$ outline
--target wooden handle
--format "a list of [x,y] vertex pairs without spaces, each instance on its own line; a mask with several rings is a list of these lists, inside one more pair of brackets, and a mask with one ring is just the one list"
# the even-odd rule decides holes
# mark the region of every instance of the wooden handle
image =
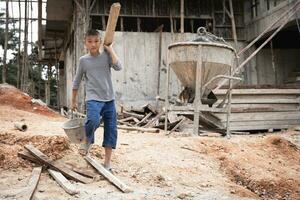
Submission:
[[119,14],[121,7],[120,3],[113,3],[110,9],[109,17],[108,20],[105,34],[104,39],[104,45],[108,45],[112,44],[114,35],[117,22]]

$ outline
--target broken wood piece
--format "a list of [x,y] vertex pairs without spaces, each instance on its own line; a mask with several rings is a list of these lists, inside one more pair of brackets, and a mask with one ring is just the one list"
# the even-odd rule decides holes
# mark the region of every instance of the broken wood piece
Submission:
[[168,134],[168,135],[172,133],[174,131],[184,122],[186,118],[182,118],[170,131]]
[[151,112],[147,114],[141,121],[136,124],[136,126],[138,126],[146,121],[152,114]]
[[21,152],[18,152],[18,156],[22,158],[30,161],[39,165],[43,166],[44,164],[37,159],[28,152],[29,151],[25,149]]
[[117,121],[119,122],[124,122],[128,121],[133,120],[133,118],[135,117],[131,116],[120,120]]
[[113,3],[110,9],[109,17],[108,18],[106,30],[104,38],[104,45],[106,45],[108,46],[112,44],[115,31],[115,30],[117,23],[118,18],[121,7],[120,3]]
[[31,178],[30,179],[28,183],[28,191],[24,193],[23,197],[20,199],[30,200],[32,197],[35,191],[39,181],[42,170],[42,167],[35,167],[32,172]]
[[164,110],[163,112],[159,113],[157,116],[152,119],[144,126],[143,127],[147,128],[154,127],[157,120],[159,120],[162,115],[165,114]]
[[53,177],[58,184],[69,194],[72,195],[79,193],[79,192],[71,182],[70,184],[70,181],[65,178],[60,172],[50,169],[48,169],[49,174]]
[[[19,152],[18,151],[18,156],[24,159],[26,159],[39,165],[45,166],[45,164],[41,162],[32,155],[28,150],[24,149],[23,151]],[[73,166],[70,165],[72,164],[66,164],[66,167],[72,170],[77,173],[87,177],[90,178],[94,178],[94,174],[90,172],[83,169],[78,168]],[[53,162],[56,163],[56,161]]]
[[144,115],[134,113],[126,111],[123,111],[124,116],[127,116],[125,115],[130,116],[131,116],[136,118],[140,120],[142,120],[144,117]]
[[139,120],[137,118],[133,117],[133,121],[136,123],[139,123]]
[[73,171],[61,163],[57,163],[55,162],[47,156],[33,146],[31,145],[25,145],[25,148],[37,159],[41,162],[50,167],[60,172],[67,177],[73,180],[84,183],[90,183],[91,181],[91,179],[85,177]]
[[177,121],[180,121],[180,119],[177,115],[177,114],[172,113],[168,113],[168,119],[170,123],[173,123]]
[[94,159],[92,158],[88,155],[89,156],[85,156],[85,158],[97,171],[113,184],[123,192],[126,193],[132,192],[132,190],[124,183],[111,173],[107,170],[100,164]]
[[120,129],[131,131],[138,131],[145,132],[158,133],[159,131],[159,129],[153,128],[149,128],[137,127],[121,126],[117,126],[119,130]]

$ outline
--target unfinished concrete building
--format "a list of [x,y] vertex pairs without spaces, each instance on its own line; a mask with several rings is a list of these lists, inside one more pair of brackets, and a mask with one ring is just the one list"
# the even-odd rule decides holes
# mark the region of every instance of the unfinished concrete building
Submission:
[[[149,0],[145,1],[131,0],[120,1],[122,7],[116,30],[114,48],[124,66],[123,70],[119,72],[113,72],[113,79],[118,103],[126,106],[139,105],[149,102],[156,102],[156,96],[164,97],[166,88],[167,51],[168,45],[174,42],[191,40],[197,38],[196,29],[202,26],[214,34],[223,38],[239,51],[252,41],[293,6],[299,4],[299,0],[233,0],[234,24],[230,17],[229,2],[225,0],[209,0],[195,1],[173,0]],[[300,79],[300,28],[297,20],[300,14],[289,12],[287,22],[275,37],[246,64],[240,75],[243,79],[242,83],[238,84],[233,92],[232,113],[232,130],[252,130],[286,128],[300,123],[299,99],[300,95],[299,83]],[[99,29],[104,33],[109,13],[109,8],[114,1],[106,0],[77,0],[71,1],[47,0],[47,21],[43,39],[44,61],[53,60],[53,54],[59,58],[59,75],[60,107],[65,106],[69,107],[71,102],[72,82],[78,63],[79,57],[85,54],[83,40],[85,31],[90,28]],[[272,27],[252,48],[240,55],[239,62],[242,62],[266,40],[282,24],[284,20]],[[176,98],[182,89],[181,84],[173,73],[171,77],[172,98]],[[84,91],[83,86],[80,90],[79,105],[80,110],[84,110]],[[225,95],[221,88],[215,92],[218,97]],[[224,122],[224,113],[216,115]],[[237,41],[233,40],[236,31]]]

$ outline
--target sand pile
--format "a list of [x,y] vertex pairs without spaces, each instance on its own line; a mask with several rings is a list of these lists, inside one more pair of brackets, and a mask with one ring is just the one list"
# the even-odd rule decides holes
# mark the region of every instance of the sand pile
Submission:
[[0,84],[0,104],[3,105],[9,105],[14,107],[18,109],[27,111],[44,115],[54,117],[58,117],[59,115],[45,105],[39,100],[34,99],[27,94],[18,89],[13,86],[6,84]]
[[23,160],[23,159],[18,157],[18,152],[23,151],[25,144],[31,144],[37,148],[45,154],[54,160],[59,159],[63,157],[70,146],[69,142],[67,138],[63,136],[46,136],[36,135],[34,136],[26,135],[26,133],[13,134],[11,133],[0,133],[0,168],[5,169],[23,167],[27,167],[33,164],[28,161]]

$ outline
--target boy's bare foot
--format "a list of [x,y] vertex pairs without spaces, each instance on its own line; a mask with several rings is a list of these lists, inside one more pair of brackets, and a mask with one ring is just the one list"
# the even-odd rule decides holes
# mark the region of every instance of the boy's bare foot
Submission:
[[102,164],[104,168],[112,174],[115,174],[115,172],[112,168],[111,166],[107,166],[103,164]]

